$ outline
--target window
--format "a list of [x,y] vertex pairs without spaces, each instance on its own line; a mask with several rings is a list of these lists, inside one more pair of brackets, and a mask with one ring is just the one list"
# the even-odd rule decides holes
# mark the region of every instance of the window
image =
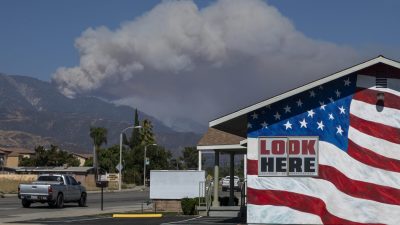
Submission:
[[64,182],[62,177],[60,176],[39,176],[38,181],[50,181],[63,183]]
[[70,181],[70,184],[73,185],[78,185],[78,183],[73,177],[69,176],[68,177]]

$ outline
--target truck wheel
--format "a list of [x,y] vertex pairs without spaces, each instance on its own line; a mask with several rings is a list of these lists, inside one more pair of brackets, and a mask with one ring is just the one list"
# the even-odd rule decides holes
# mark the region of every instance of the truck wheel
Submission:
[[56,207],[58,208],[62,208],[64,207],[64,203],[63,194],[59,193],[61,194],[58,194],[56,201]]
[[85,207],[86,205],[87,196],[86,193],[82,193],[81,196],[80,201],[79,199],[78,203],[80,207]]
[[22,206],[25,208],[29,208],[31,204],[31,202],[27,201],[29,200],[23,199],[22,202]]

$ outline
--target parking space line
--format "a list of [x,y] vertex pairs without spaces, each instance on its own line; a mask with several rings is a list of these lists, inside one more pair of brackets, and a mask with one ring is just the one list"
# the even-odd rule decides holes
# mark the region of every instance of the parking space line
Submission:
[[158,218],[162,217],[162,214],[113,214],[113,218]]

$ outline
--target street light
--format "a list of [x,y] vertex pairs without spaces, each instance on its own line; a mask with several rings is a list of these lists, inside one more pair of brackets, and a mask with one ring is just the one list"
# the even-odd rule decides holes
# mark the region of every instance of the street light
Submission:
[[145,181],[146,177],[146,157],[147,147],[150,146],[157,146],[157,144],[153,143],[155,144],[150,144],[145,146],[144,153],[144,178],[143,180],[144,184],[144,188],[146,185]]
[[120,134],[120,148],[119,167],[118,171],[119,169],[119,191],[121,191],[122,177],[122,171],[121,173],[122,169],[122,136],[125,131],[129,129],[139,129],[142,127],[140,126],[132,126],[128,127],[122,130]]

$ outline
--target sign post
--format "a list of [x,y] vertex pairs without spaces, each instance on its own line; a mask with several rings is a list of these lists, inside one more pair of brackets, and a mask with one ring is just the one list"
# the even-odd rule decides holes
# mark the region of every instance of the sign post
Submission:
[[100,187],[101,189],[101,211],[103,211],[103,189],[106,187],[108,187],[108,182],[106,176],[107,175],[102,175],[100,176],[98,181],[96,181],[96,187]]

